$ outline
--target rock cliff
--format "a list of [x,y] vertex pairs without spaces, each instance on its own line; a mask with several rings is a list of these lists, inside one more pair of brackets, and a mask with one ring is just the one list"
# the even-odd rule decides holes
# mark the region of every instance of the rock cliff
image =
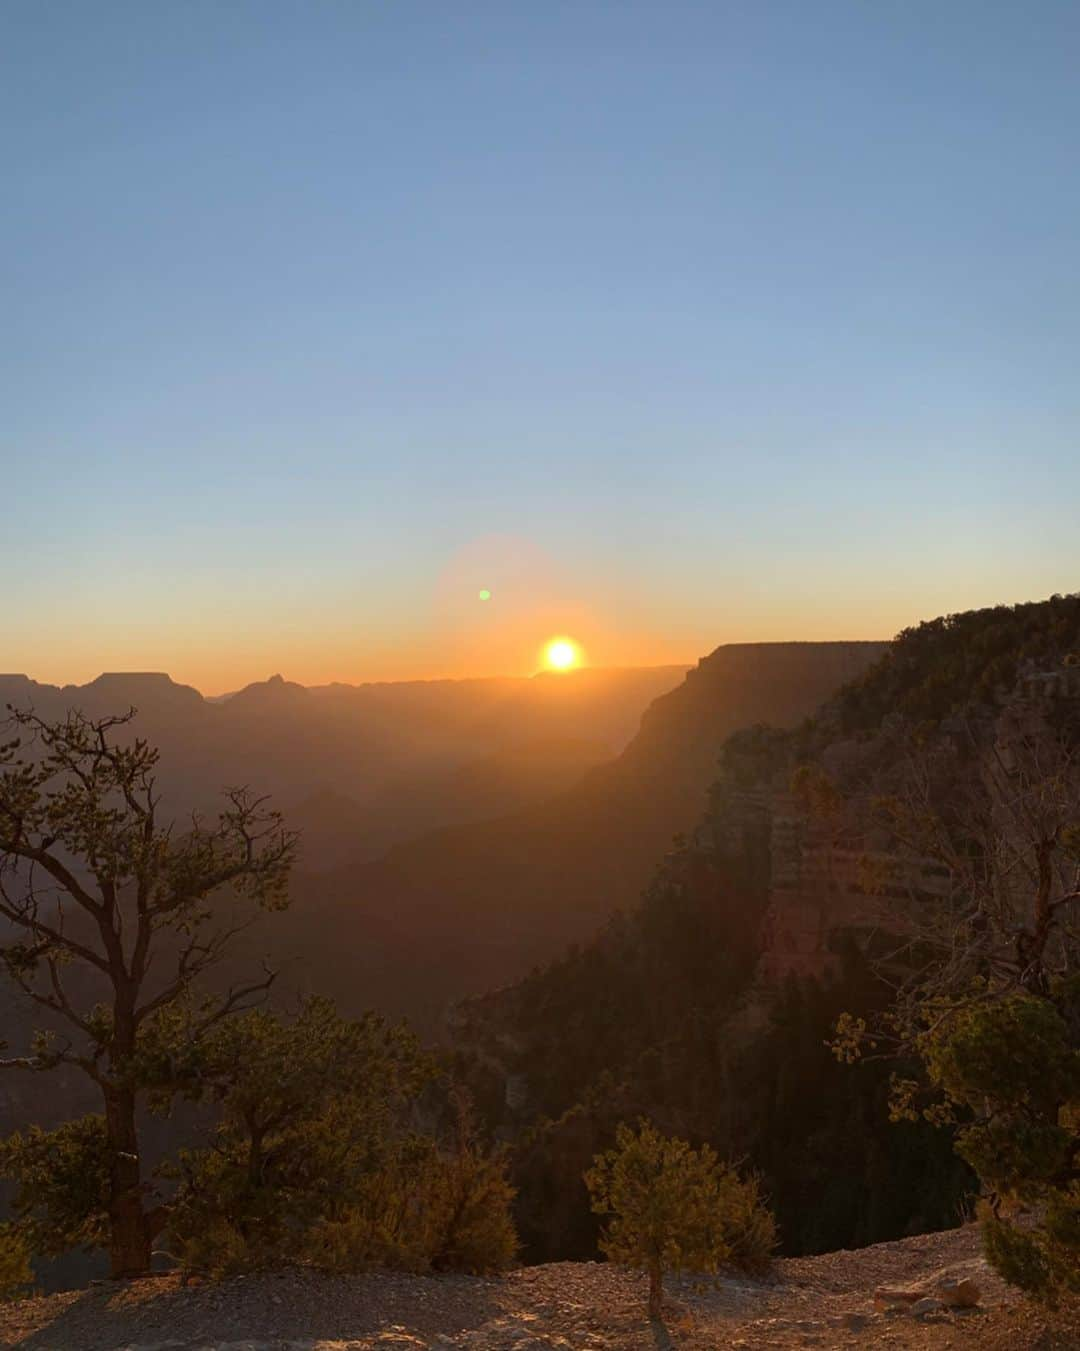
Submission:
[[[605,1143],[616,1120],[647,1113],[667,1129],[711,1141],[728,1156],[745,1156],[764,1171],[791,1252],[865,1242],[944,1222],[967,1185],[943,1137],[895,1131],[886,1118],[887,1067],[850,1073],[829,1055],[825,1043],[841,1010],[867,1011],[890,998],[880,963],[901,960],[913,907],[937,907],[952,884],[941,862],[895,843],[863,808],[897,774],[906,737],[915,734],[949,765],[946,792],[1006,760],[1018,737],[1055,729],[1080,711],[1080,598],[1066,597],[1034,605],[954,616],[902,634],[880,661],[823,703],[815,716],[794,729],[748,727],[728,738],[697,824],[665,858],[642,898],[580,949],[511,987],[460,1004],[451,1022],[458,1047],[473,1062],[490,1121],[518,1146],[518,1185],[529,1195],[552,1175],[569,1176]],[[582,1203],[531,1239],[541,1254],[588,1254],[593,1238]],[[850,1188],[829,1180],[833,1151],[845,1151]]]

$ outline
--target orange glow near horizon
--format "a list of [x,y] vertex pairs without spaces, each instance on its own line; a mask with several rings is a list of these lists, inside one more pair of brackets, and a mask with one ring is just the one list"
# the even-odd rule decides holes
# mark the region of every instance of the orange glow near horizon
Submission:
[[[357,641],[350,636],[316,633],[305,643],[252,635],[247,642],[179,640],[178,635],[116,634],[114,641],[96,642],[85,651],[63,650],[51,645],[12,654],[2,667],[48,684],[86,684],[104,672],[162,672],[210,697],[231,692],[280,672],[284,678],[310,687],[324,684],[527,677],[539,671],[556,672],[559,668],[547,660],[545,634],[562,636],[549,615],[539,615],[499,631],[458,633],[446,627],[425,638],[400,636],[396,642]],[[592,624],[575,645],[577,658],[567,670],[581,669],[586,663],[598,669],[670,665],[691,666],[707,651],[705,643],[656,641],[641,633],[612,634]],[[476,604],[482,614],[490,607]]]
[[[559,670],[544,656],[547,643],[570,635],[579,655],[570,670],[691,665],[723,643],[885,638],[927,617],[1031,597],[988,578],[966,587],[943,575],[936,586],[914,595],[904,584],[885,589],[872,571],[853,572],[843,559],[809,604],[803,578],[778,569],[759,578],[741,574],[719,590],[707,570],[681,585],[661,576],[630,588],[615,568],[582,567],[558,549],[517,534],[483,534],[408,572],[367,575],[297,571],[295,560],[284,556],[272,568],[228,576],[213,569],[175,570],[166,589],[154,574],[134,566],[102,580],[72,579],[45,604],[15,589],[0,668],[55,685],[85,684],[104,672],[159,671],[212,697],[277,674],[303,685],[522,677]],[[1051,594],[1049,581],[1030,594]]]
[[516,613],[494,585],[489,603],[479,603],[476,588],[470,586],[460,611],[421,613],[413,629],[403,623],[355,624],[340,617],[291,613],[275,616],[276,623],[248,622],[234,610],[221,614],[204,609],[201,616],[168,614],[142,625],[100,624],[91,636],[61,628],[9,647],[0,668],[54,685],[85,684],[104,672],[163,672],[209,696],[230,692],[278,672],[301,685],[517,677],[558,670],[545,657],[549,642],[571,635],[579,656],[570,670],[692,665],[723,643],[837,639],[881,639],[919,617],[904,615],[890,621],[815,623],[806,614],[789,618],[764,609],[750,622],[741,615],[695,631],[688,623],[661,633],[653,615],[619,623],[598,619],[599,605],[589,608],[569,596],[529,598]]
[[[520,677],[583,669],[690,666],[723,643],[885,638],[928,615],[978,607],[1002,599],[1002,594],[947,586],[917,602],[903,591],[885,596],[858,576],[825,592],[818,607],[793,603],[785,577],[702,597],[692,586],[639,586],[629,596],[617,576],[600,568],[586,572],[532,538],[494,533],[468,540],[432,566],[382,585],[344,574],[315,587],[313,577],[295,576],[283,562],[281,573],[256,574],[207,590],[214,572],[181,574],[167,593],[134,568],[109,592],[73,591],[64,603],[28,609],[6,638],[1,668],[56,685],[87,683],[103,672],[161,671],[211,697],[277,674],[303,685]],[[572,643],[573,658],[549,660],[548,649],[554,642]],[[1005,591],[1006,601],[1025,599]]]

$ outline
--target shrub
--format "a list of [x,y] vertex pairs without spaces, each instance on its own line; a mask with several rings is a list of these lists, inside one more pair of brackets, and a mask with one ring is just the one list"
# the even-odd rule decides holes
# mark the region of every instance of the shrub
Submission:
[[0,1141],[0,1175],[15,1182],[13,1208],[18,1239],[32,1252],[47,1256],[57,1256],[77,1246],[88,1250],[106,1244],[108,1232],[109,1147],[103,1118],[95,1114],[66,1122],[50,1132],[36,1125]]
[[291,1023],[261,1010],[227,1021],[205,1047],[201,1092],[215,1098],[221,1111],[207,1148],[185,1151],[171,1171],[179,1184],[168,1223],[168,1246],[186,1265],[223,1272],[296,1260],[314,1224],[340,1215],[374,1174],[392,1165],[412,1103],[434,1070],[412,1034],[371,1014],[353,1022],[339,1017],[329,1000],[314,998],[306,1000]]
[[484,1154],[471,1137],[451,1153],[440,1158],[432,1173],[430,1199],[433,1241],[430,1262],[435,1270],[452,1270],[480,1274],[505,1268],[513,1261],[518,1249],[518,1241],[511,1213],[514,1192],[507,1178],[506,1160],[502,1154]]
[[6,1302],[26,1297],[32,1290],[34,1278],[27,1245],[15,1226],[9,1224],[0,1226],[0,1302]]
[[768,1267],[778,1242],[776,1222],[762,1195],[761,1181],[757,1173],[741,1179],[733,1169],[721,1167],[719,1175],[721,1226],[729,1252],[728,1261],[734,1266],[749,1272],[760,1273]]
[[[1049,997],[1020,994],[963,1009],[922,1045],[931,1082],[943,1092],[947,1114],[957,1121],[956,1151],[975,1169],[995,1204],[983,1208],[983,1234],[988,1259],[1008,1281],[1052,1303],[1060,1292],[1080,1290],[1080,1189],[1075,1172],[1080,1155],[1080,1132],[1076,1109],[1080,1106],[1080,1054],[1072,1028],[1075,991],[1064,983]],[[1010,1212],[1018,1202],[1035,1207],[1039,1220],[1027,1228],[1011,1223]]]
[[622,1123],[618,1128],[615,1148],[599,1155],[585,1178],[595,1213],[610,1217],[600,1245],[610,1260],[645,1270],[649,1278],[649,1315],[655,1319],[661,1315],[663,1272],[689,1269],[714,1273],[722,1263],[737,1261],[756,1268],[764,1264],[775,1242],[775,1229],[760,1200],[757,1180],[743,1183],[707,1144],[695,1151],[687,1142],[662,1136],[649,1122],[641,1121],[636,1130]]
[[515,1258],[518,1244],[509,1207],[513,1197],[502,1154],[484,1154],[473,1141],[451,1152],[440,1151],[432,1141],[419,1137],[408,1140],[389,1165],[363,1182],[341,1213],[317,1221],[305,1239],[304,1257],[315,1265],[340,1272],[382,1267],[417,1271],[438,1270],[485,1274],[505,1268]]
[[412,1270],[447,1269],[483,1272],[507,1265],[517,1248],[510,1212],[511,1195],[502,1157],[485,1153],[474,1137],[465,1105],[451,1089],[448,1101],[457,1124],[449,1147],[412,1129],[423,1092],[425,1116],[447,1105],[435,1083],[436,1066],[411,1033],[370,1013],[358,1021],[341,1020],[328,1000],[308,999],[290,1024],[262,1010],[226,1023],[208,1058],[204,1078],[222,1108],[209,1148],[184,1152],[174,1173],[180,1182],[169,1220],[169,1247],[186,1266],[222,1273],[303,1261],[342,1272],[381,1266]]

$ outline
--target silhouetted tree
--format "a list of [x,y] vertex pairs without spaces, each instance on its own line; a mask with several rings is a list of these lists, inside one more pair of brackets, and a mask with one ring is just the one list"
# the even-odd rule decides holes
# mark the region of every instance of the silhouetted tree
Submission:
[[[229,790],[216,821],[193,817],[182,825],[162,816],[155,776],[159,753],[144,741],[118,739],[134,713],[93,721],[76,712],[52,724],[30,712],[9,710],[14,738],[0,747],[0,915],[9,925],[0,957],[18,988],[68,1032],[39,1032],[27,1054],[0,1061],[2,1067],[34,1072],[72,1065],[89,1077],[101,1092],[105,1118],[95,1137],[103,1145],[105,1234],[113,1276],[137,1275],[149,1270],[152,1240],[165,1224],[164,1208],[149,1205],[140,1159],[136,1105],[148,1086],[167,1095],[173,1086],[170,1053],[163,1041],[171,1009],[191,1007],[182,1024],[188,1045],[264,996],[273,973],[192,1002],[194,986],[221,960],[233,938],[252,921],[236,912],[236,902],[271,909],[284,907],[296,840],[264,800],[243,789]],[[16,1141],[6,1160],[18,1176],[27,1141]]]

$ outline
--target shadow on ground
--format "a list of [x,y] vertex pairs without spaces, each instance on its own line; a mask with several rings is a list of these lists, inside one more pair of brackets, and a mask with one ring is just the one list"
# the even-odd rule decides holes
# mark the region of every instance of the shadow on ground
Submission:
[[499,1282],[453,1276],[412,1277],[391,1273],[372,1273],[347,1280],[309,1271],[287,1271],[180,1288],[175,1278],[153,1279],[120,1284],[104,1283],[74,1294],[58,1308],[56,1296],[41,1311],[50,1318],[20,1337],[0,1339],[0,1345],[25,1351],[109,1351],[115,1348],[165,1343],[180,1351],[218,1342],[288,1340],[349,1340],[372,1336],[395,1327],[407,1328],[415,1336],[426,1340],[478,1327],[503,1312],[504,1305],[498,1298]]

